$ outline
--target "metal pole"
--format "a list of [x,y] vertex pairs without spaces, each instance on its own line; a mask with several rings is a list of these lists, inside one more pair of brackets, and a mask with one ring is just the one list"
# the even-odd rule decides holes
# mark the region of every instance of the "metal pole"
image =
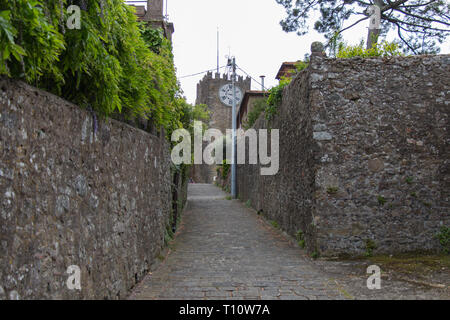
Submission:
[[232,117],[232,162],[231,167],[232,165],[231,188],[231,192],[233,199],[237,199],[236,180],[236,89],[235,85],[236,73],[236,65],[235,56],[232,59],[232,86],[233,94]]
[[219,42],[219,27],[217,27],[217,74],[219,74],[219,49],[220,51]]

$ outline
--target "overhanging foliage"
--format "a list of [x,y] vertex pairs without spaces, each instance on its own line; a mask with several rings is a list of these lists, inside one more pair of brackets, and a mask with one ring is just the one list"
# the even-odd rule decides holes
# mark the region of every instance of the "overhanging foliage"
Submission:
[[[132,8],[120,0],[83,1],[51,0],[0,0],[0,74],[20,79],[45,90],[52,92],[83,107],[90,107],[102,115],[109,116],[116,112],[121,112],[129,116],[150,118],[156,126],[163,127],[169,132],[182,126],[181,120],[183,106],[180,100],[180,92],[176,77],[170,41],[163,38],[161,31],[149,29],[145,24],[138,24]],[[81,6],[81,29],[69,29],[66,24],[68,17],[67,8],[71,4]]]

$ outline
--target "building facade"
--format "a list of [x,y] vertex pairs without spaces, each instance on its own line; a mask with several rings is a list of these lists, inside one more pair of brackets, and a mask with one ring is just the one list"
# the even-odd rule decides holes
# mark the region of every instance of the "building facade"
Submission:
[[257,102],[266,100],[269,94],[268,92],[264,91],[246,91],[243,98],[238,111],[236,115],[237,121],[237,129],[241,129],[245,130],[245,126],[248,120],[248,115],[254,108]]
[[167,17],[164,14],[164,0],[147,0],[147,6],[141,5],[134,5],[132,1],[128,1],[126,2],[135,7],[136,11],[136,15],[139,21],[145,21],[151,26],[156,29],[160,28],[163,31],[164,37],[172,41],[172,34],[175,32],[173,23],[167,21]]

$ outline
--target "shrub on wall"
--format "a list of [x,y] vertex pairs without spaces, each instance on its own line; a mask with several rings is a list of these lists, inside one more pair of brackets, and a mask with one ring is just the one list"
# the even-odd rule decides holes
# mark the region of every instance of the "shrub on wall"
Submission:
[[[81,1],[53,0],[0,0],[0,75],[21,79],[33,85],[56,94],[83,107],[90,107],[102,115],[108,116],[117,111],[132,116],[151,118],[155,125],[170,130],[181,126],[180,119],[182,112],[176,97],[179,89],[176,77],[171,46],[170,42],[162,37],[162,32],[150,29],[144,24],[138,24],[132,8],[120,0]],[[66,23],[71,14],[67,13],[67,7],[72,4],[81,7],[81,29],[69,29]]]
[[384,57],[401,56],[400,48],[398,44],[394,42],[390,42],[384,41],[380,43],[374,43],[373,47],[368,50],[365,46],[364,41],[361,41],[360,44],[352,46],[353,45],[345,45],[342,41],[338,45],[338,51],[336,55],[337,58],[347,58],[360,57],[364,58],[371,57]]
[[447,254],[450,254],[450,227],[444,226],[442,226],[439,233],[436,236],[439,241],[439,242],[442,247],[443,252]]
[[296,73],[298,73],[307,68],[310,62],[306,59],[303,61],[298,61],[296,64],[296,69],[293,71],[291,71],[291,75],[287,77],[282,77],[279,83],[279,85],[274,87],[269,90],[269,96],[267,100],[267,107],[265,108],[265,112],[266,120],[270,121],[276,115],[278,107],[282,102],[282,97],[283,91],[286,86],[290,84]]
[[279,105],[281,105],[282,101],[282,96],[284,88],[291,82],[292,78],[288,77],[290,78],[285,78],[281,79],[279,85],[274,87],[269,90],[269,96],[267,100],[267,106],[265,110],[265,114],[266,118],[268,121],[272,120],[275,115],[276,115]]

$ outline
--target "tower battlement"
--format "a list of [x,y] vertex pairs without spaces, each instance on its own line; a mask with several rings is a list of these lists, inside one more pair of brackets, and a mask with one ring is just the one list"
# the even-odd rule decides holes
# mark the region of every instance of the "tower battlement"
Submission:
[[[212,80],[230,82],[232,81],[232,76],[226,73],[219,73],[207,72],[203,78],[199,82],[199,84]],[[238,75],[236,77],[236,84],[237,86],[241,86],[246,88],[248,85],[249,89],[250,91],[251,79],[252,78],[248,77],[244,78],[244,76]],[[198,95],[197,93],[197,97],[198,99]]]

